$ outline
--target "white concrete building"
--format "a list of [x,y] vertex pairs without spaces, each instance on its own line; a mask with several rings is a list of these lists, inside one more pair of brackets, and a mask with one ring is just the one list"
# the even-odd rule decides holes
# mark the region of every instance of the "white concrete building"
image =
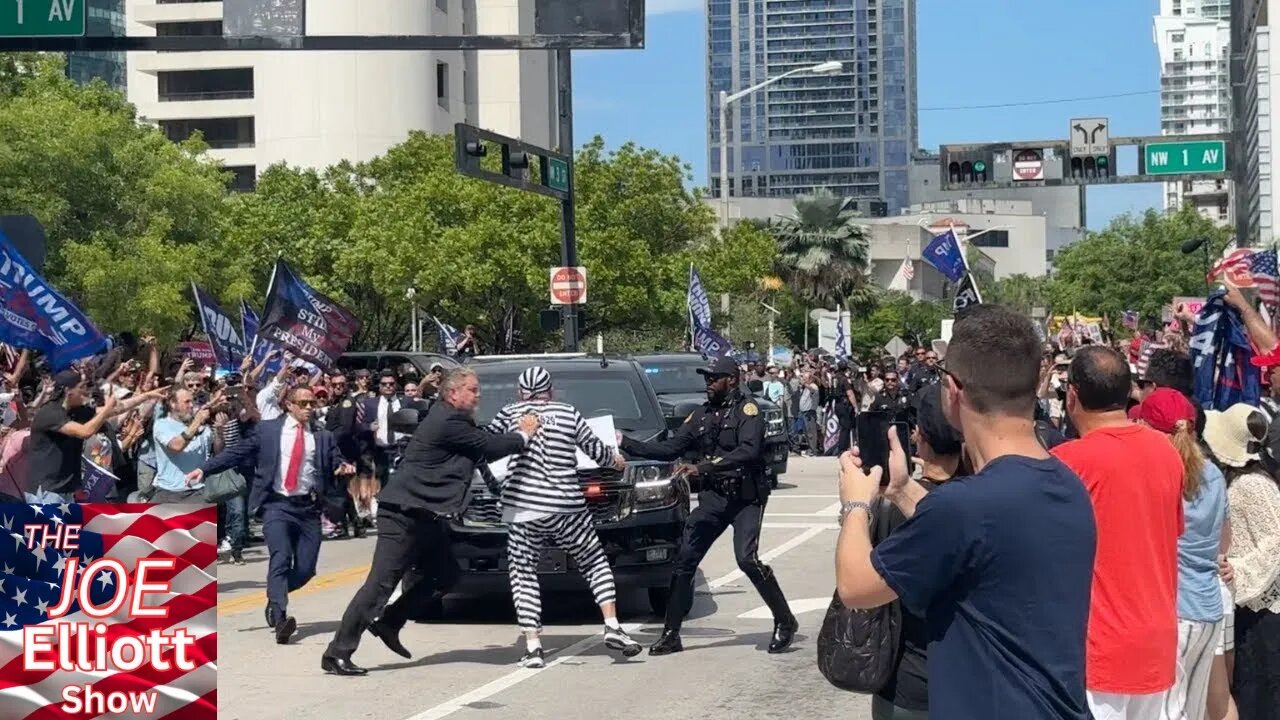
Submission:
[[927,239],[952,227],[964,246],[978,249],[994,262],[993,273],[997,280],[1019,274],[1036,277],[1047,274],[1048,223],[1045,216],[1035,214],[1031,200],[1011,200],[966,199],[917,204],[906,209],[903,216],[870,221],[874,225],[890,223],[914,226],[925,229]]
[[[143,117],[159,125],[173,140],[181,140],[200,129],[211,148],[210,154],[236,172],[235,187],[250,190],[258,173],[273,163],[322,169],[341,160],[366,161],[405,140],[411,130],[449,134],[455,122],[466,122],[550,148],[555,137],[554,60],[549,51],[219,52],[136,52],[128,54],[128,96]],[[503,0],[307,0],[305,17],[307,35],[397,34],[454,35],[483,33],[516,34],[532,31],[532,2]],[[223,2],[214,0],[127,0],[128,35],[222,35]]]
[[[1229,70],[1231,30],[1230,0],[1160,0],[1160,14],[1155,17],[1153,32],[1161,63],[1161,130],[1163,135],[1223,133],[1231,131],[1231,80]],[[1233,223],[1231,182],[1225,180],[1164,182],[1164,206],[1166,210],[1176,210],[1189,202],[1204,216],[1223,226]]]
[[1273,63],[1270,51],[1269,15],[1280,13],[1280,0],[1231,0],[1231,75],[1233,86],[1233,150],[1230,159],[1237,197],[1235,219],[1238,241],[1241,246],[1264,246],[1273,242],[1273,222],[1272,167],[1276,140],[1280,138],[1280,124],[1272,111],[1270,93]]

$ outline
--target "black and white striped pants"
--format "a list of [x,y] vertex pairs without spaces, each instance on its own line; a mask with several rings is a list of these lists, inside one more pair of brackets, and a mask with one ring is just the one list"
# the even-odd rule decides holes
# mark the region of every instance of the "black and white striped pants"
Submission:
[[511,523],[508,527],[508,561],[510,582],[519,625],[522,631],[535,632],[541,630],[541,599],[537,571],[544,547],[562,547],[574,561],[588,583],[598,604],[615,601],[616,595],[613,575],[589,512],[585,510],[573,513],[555,514],[527,522]]

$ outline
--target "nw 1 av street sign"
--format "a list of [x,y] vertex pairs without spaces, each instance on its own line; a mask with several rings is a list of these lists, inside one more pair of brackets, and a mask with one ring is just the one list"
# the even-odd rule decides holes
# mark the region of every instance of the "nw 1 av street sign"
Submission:
[[84,36],[86,31],[86,0],[0,0],[0,37],[75,37]]
[[1194,173],[1221,173],[1227,171],[1226,150],[1226,141],[1202,141],[1198,142],[1164,142],[1145,145],[1143,154],[1145,175],[1172,175]]

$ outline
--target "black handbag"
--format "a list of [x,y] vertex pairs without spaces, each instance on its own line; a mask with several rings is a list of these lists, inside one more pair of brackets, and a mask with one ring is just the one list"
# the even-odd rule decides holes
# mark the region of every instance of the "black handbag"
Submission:
[[[824,677],[833,685],[847,691],[871,694],[883,688],[896,671],[899,656],[902,621],[900,604],[897,600],[873,609],[853,610],[844,607],[837,591],[825,615],[817,640],[817,664]],[[871,513],[871,537],[875,540],[877,530],[882,524],[886,504],[882,496],[877,498]]]

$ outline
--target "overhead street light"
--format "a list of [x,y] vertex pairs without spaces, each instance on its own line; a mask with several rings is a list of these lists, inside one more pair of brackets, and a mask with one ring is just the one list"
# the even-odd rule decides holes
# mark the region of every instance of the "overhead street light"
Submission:
[[728,129],[727,124],[728,108],[730,104],[774,83],[789,77],[805,73],[817,75],[826,75],[840,72],[843,68],[842,61],[828,61],[816,65],[792,70],[732,94],[722,90],[719,95],[720,135],[720,190],[722,227],[729,226],[728,142]]

